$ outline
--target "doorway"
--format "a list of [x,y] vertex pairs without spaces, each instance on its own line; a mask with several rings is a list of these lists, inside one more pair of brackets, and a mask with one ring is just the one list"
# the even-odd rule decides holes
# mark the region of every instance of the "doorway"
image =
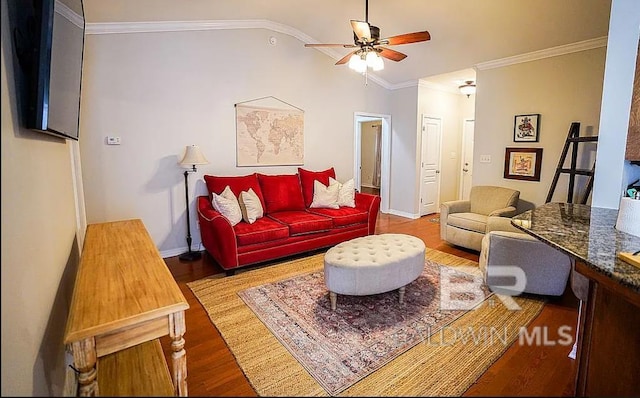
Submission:
[[386,115],[355,112],[354,117],[354,176],[355,188],[360,192],[373,192],[378,191],[381,198],[380,211],[384,213],[388,212],[389,206],[390,145],[391,141],[391,115]]
[[420,185],[420,216],[438,212],[439,208],[440,184],[440,160],[441,144],[442,122],[440,118],[431,117],[423,115],[421,131],[421,162]]
[[381,152],[382,124],[381,120],[373,120],[371,121],[361,122],[360,128],[361,132],[361,155],[360,178],[361,192],[380,195],[381,171]]

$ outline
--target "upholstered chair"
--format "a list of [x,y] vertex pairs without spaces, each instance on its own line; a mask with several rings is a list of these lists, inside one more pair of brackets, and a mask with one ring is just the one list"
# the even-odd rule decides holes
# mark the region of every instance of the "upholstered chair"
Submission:
[[481,251],[481,242],[487,231],[487,221],[490,216],[513,217],[516,213],[516,208],[519,198],[519,191],[503,187],[493,186],[472,186],[469,200],[448,201],[441,204],[440,209],[440,231],[441,239],[449,243],[478,251]]
[[511,280],[503,282],[507,279],[489,277],[493,267],[493,275],[501,274],[500,270],[494,267],[509,266],[515,266],[522,270],[526,279],[526,283],[522,292],[541,295],[561,296],[565,290],[573,264],[572,259],[564,253],[510,225],[510,219],[501,217],[490,217],[488,223],[488,231],[482,241],[482,248],[479,258],[479,266],[488,285],[511,285],[515,282]]

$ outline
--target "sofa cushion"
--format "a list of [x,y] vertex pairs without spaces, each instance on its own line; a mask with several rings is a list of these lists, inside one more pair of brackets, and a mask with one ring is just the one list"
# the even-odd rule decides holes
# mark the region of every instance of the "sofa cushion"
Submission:
[[231,224],[233,226],[239,223],[243,218],[241,209],[237,198],[227,185],[220,195],[212,192],[212,204],[213,208],[224,216]]
[[250,224],[251,224],[264,215],[264,211],[260,199],[252,188],[247,191],[242,191],[239,196],[238,200],[242,215],[242,219]]
[[272,241],[289,237],[289,228],[285,225],[267,217],[257,219],[253,224],[241,222],[234,226],[234,230],[236,235],[237,243],[242,246],[246,245],[262,243]]
[[338,206],[341,207],[345,206],[348,207],[355,207],[355,187],[353,178],[349,180],[344,183],[339,182],[333,178],[329,179],[331,185],[337,184],[339,186],[338,201]]
[[483,234],[485,234],[486,230],[487,221],[488,217],[484,215],[475,213],[455,213],[449,215],[447,223],[448,225]]
[[316,179],[314,182],[314,189],[313,200],[309,207],[312,208],[326,208],[339,209],[338,201],[338,197],[340,192],[340,184],[331,184],[328,186],[326,186]]
[[327,217],[309,212],[304,210],[302,211],[283,211],[275,213],[270,213],[269,216],[275,220],[287,225],[289,228],[289,234],[292,236],[325,231],[330,230],[333,226],[332,219]]
[[297,174],[285,175],[272,175],[258,174],[258,179],[263,196],[265,205],[264,209],[266,214],[282,211],[287,211],[304,210],[305,206],[300,181]]
[[314,181],[320,181],[323,185],[328,186],[329,184],[329,177],[335,178],[335,172],[333,167],[323,171],[312,171],[306,170],[302,168],[298,168],[298,172],[303,192],[305,207],[309,207],[312,202],[313,198],[314,190]]
[[258,179],[257,173],[243,176],[224,176],[204,175],[203,177],[208,188],[210,199],[212,193],[220,194],[228,185],[237,198],[242,191],[248,191],[251,187],[260,200],[263,207],[265,203]]
[[342,207],[338,209],[315,208],[307,210],[312,213],[329,217],[333,220],[334,227],[342,227],[360,223],[364,223],[368,222],[368,212],[365,210],[357,208],[346,207]]

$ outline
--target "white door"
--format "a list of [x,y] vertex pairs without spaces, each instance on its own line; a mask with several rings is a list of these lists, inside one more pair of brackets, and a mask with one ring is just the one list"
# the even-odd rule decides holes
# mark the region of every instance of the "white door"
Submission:
[[459,198],[462,200],[468,200],[472,184],[473,162],[474,132],[474,119],[465,119],[463,128],[461,165],[460,190]]
[[441,119],[431,117],[423,116],[422,125],[421,173],[420,202],[420,216],[438,212],[439,208],[440,174],[440,144],[442,123]]

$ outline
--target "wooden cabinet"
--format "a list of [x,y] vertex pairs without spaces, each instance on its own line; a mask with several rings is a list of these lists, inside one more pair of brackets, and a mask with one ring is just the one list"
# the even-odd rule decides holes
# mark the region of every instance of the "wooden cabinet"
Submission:
[[[79,372],[79,395],[84,396],[143,396],[174,395],[187,396],[186,369],[186,354],[184,347],[185,320],[184,313],[189,306],[140,219],[89,225],[77,275],[64,340],[72,349],[75,367]],[[168,370],[158,338],[169,334],[172,340],[172,372]]]
[[592,269],[580,261],[576,261],[576,271],[589,278],[588,297],[581,313],[580,328],[576,390],[576,396],[640,396],[640,385],[637,380],[640,373],[640,338],[638,330],[640,326],[640,293],[612,281],[606,276]]

